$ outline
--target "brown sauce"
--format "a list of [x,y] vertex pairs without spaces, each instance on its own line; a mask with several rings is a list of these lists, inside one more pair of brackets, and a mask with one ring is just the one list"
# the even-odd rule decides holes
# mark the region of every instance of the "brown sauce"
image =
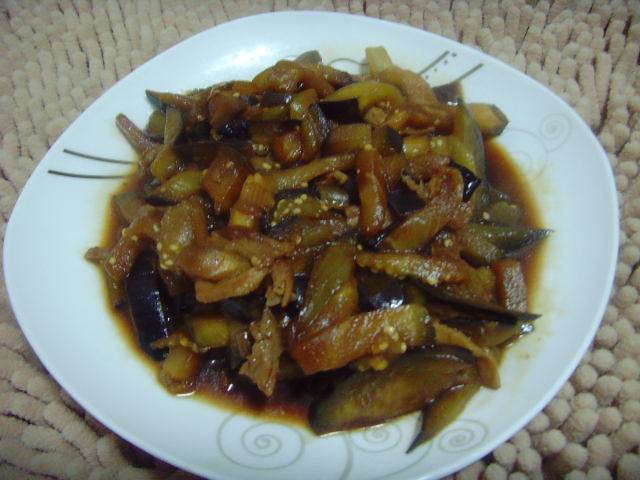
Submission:
[[[228,382],[216,375],[205,377],[209,385],[200,384],[195,393],[186,395],[231,410],[266,417],[286,420],[306,427],[308,410],[313,397],[302,383],[297,386],[282,382],[284,388],[279,387],[271,398],[265,398],[251,383],[240,378],[235,378]],[[533,188],[503,147],[494,141],[486,142],[487,167],[489,179],[494,186],[508,194],[522,209],[524,214],[524,225],[539,228],[543,227],[541,213],[536,203]],[[111,307],[105,281],[105,299],[117,325],[133,354],[148,366],[152,374],[157,375],[160,365],[146,356],[138,345],[134,329],[129,319],[126,309],[122,310]],[[527,283],[530,306],[535,311],[535,296],[542,268],[544,247],[544,243],[534,249],[521,259]],[[115,212],[111,209],[104,234],[103,245],[113,245],[117,239],[120,225]],[[135,182],[122,185],[118,192],[123,192],[135,188]]]
[[[523,214],[523,224],[535,228],[545,228],[541,212],[536,201],[535,194],[533,190],[534,186],[529,183],[523,173],[507,152],[496,140],[484,143],[487,160],[487,174],[491,183],[500,190],[508,194],[514,202],[522,208]],[[528,253],[521,261],[526,279],[529,301],[535,310],[535,295],[538,289],[539,280],[541,276],[544,254],[545,242],[543,242]]]

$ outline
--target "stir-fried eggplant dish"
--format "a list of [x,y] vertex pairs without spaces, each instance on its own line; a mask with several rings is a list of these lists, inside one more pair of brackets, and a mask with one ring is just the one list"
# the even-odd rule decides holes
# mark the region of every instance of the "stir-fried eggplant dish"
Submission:
[[136,177],[112,198],[117,224],[108,247],[93,247],[86,256],[104,269],[112,303],[126,313],[142,351],[158,363],[159,380],[172,394],[212,391],[259,410],[265,406],[293,405],[305,413],[314,432],[321,434],[377,424],[414,411],[423,411],[423,427],[411,448],[431,438],[458,415],[479,387],[500,388],[499,359],[504,348],[532,328],[537,315],[529,312],[525,261],[549,231],[537,228],[522,201],[491,178],[490,139],[500,134],[509,121],[497,106],[465,102],[457,83],[432,88],[420,75],[393,64],[384,47],[367,48],[368,73],[356,76],[323,64],[318,52],[308,52],[293,61],[280,61],[248,81],[232,81],[184,94],[146,91],[155,108],[143,130],[121,114],[116,125],[140,155]]

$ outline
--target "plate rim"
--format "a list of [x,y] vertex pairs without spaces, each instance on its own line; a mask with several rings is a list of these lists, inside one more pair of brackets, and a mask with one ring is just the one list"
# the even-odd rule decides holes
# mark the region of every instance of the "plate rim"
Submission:
[[[422,480],[448,475],[464,468],[485,456],[525,427],[556,395],[574,372],[596,334],[612,295],[619,245],[620,207],[614,173],[607,154],[602,145],[586,122],[567,102],[546,86],[498,58],[456,40],[409,25],[368,16],[329,11],[299,10],[287,10],[245,16],[220,23],[186,38],[144,62],[105,90],[71,123],[51,146],[30,175],[14,205],[6,227],[3,244],[4,277],[8,300],[20,329],[46,370],[64,390],[88,412],[114,433],[156,457],[186,471],[209,478],[211,473],[191,466],[170,452],[166,452],[111,421],[112,416],[103,414],[88,401],[82,393],[69,386],[62,369],[51,363],[51,359],[41,356],[42,344],[36,338],[26,322],[20,320],[23,315],[19,313],[14,301],[13,287],[9,279],[11,272],[6,267],[13,241],[16,214],[22,207],[23,199],[33,187],[33,178],[44,174],[45,164],[52,153],[64,140],[69,131],[82,121],[87,111],[105,95],[133,74],[144,70],[149,64],[190,42],[194,42],[214,29],[234,28],[237,24],[276,17],[344,17],[351,21],[374,25],[382,23],[395,28],[412,30],[433,38],[453,44],[459,49],[507,69],[521,81],[528,83],[564,106],[571,118],[590,133],[589,138],[596,152],[606,163],[606,187],[613,201],[611,251],[607,252],[608,266],[606,285],[591,325],[574,355],[553,384],[528,411],[508,428],[492,436],[478,447],[452,461],[448,465],[425,472],[411,478]],[[221,478],[233,480],[239,477],[221,473]],[[223,406],[211,405],[216,409],[225,410]]]

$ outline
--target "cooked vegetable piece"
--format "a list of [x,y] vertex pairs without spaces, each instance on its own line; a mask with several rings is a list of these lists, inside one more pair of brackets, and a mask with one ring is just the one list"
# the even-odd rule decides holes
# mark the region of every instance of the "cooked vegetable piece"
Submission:
[[358,266],[381,271],[393,276],[403,278],[407,276],[418,280],[431,286],[435,286],[443,282],[448,283],[458,283],[467,279],[469,267],[459,260],[442,256],[438,257],[434,256],[428,257],[411,253],[379,253],[359,252],[355,255]]
[[254,339],[254,343],[250,354],[246,361],[241,367],[239,373],[249,377],[266,396],[271,396],[274,392],[278,375],[279,363],[279,359],[283,350],[279,324],[269,308],[265,308],[263,314],[262,319],[258,322],[253,322],[250,326],[250,330],[251,334]]
[[315,90],[320,98],[324,98],[334,92],[335,90],[331,83],[326,80],[319,70],[303,66],[302,80],[303,86],[306,88]]
[[439,102],[428,83],[418,74],[409,70],[402,69],[396,66],[389,66],[378,73],[377,75],[381,81],[394,85],[400,89],[410,102],[429,105],[437,105]]
[[547,237],[553,231],[546,229],[538,229],[526,227],[515,227],[499,226],[484,224],[471,224],[466,228],[474,234],[481,236],[498,247],[508,252],[518,252],[537,243]]
[[306,89],[292,96],[292,98],[289,104],[290,118],[293,120],[303,120],[305,114],[309,111],[310,107],[318,102],[318,93],[313,89]]
[[450,345],[461,347],[469,350],[477,359],[479,378],[483,385],[495,389],[500,387],[500,379],[498,369],[498,363],[496,359],[488,349],[480,347],[463,333],[455,329],[440,323],[434,325],[437,344]]
[[463,190],[463,201],[469,201],[474,192],[480,185],[483,181],[465,167],[455,162],[450,162],[451,166],[459,170],[462,176],[464,185]]
[[219,281],[217,283],[201,280],[196,280],[195,287],[196,299],[202,303],[214,303],[224,299],[242,296],[249,294],[258,288],[268,273],[268,270],[259,268],[252,268],[245,271]]
[[426,100],[420,103],[409,103],[404,105],[395,111],[387,120],[387,125],[408,134],[412,133],[417,134],[449,133],[452,129],[454,117],[454,109],[448,105],[436,103],[430,103]]
[[214,155],[213,159],[202,180],[202,187],[208,194],[214,203],[214,209],[216,214],[226,213],[237,200],[240,195],[244,182],[250,173],[250,169],[244,157],[236,150],[230,147],[224,146],[220,146]]
[[181,134],[183,130],[183,120],[181,112],[174,108],[170,107],[166,109],[165,116],[165,125],[163,139],[164,146],[174,145]]
[[505,259],[492,264],[492,269],[496,277],[497,296],[500,304],[504,307],[511,310],[524,311],[528,311],[527,296],[527,290],[524,275],[519,261],[512,259]]
[[458,171],[449,169],[441,175],[435,176],[429,181],[427,187],[432,196],[430,201],[426,206],[407,217],[401,224],[386,237],[383,243],[387,248],[399,251],[416,250],[422,247],[434,237],[444,226],[459,227],[458,222],[465,223],[468,211],[462,201],[462,178]]
[[179,110],[186,111],[193,109],[196,105],[196,99],[184,95],[167,92],[161,92],[149,90],[146,90],[146,96],[154,102],[162,106],[169,106]]
[[160,221],[161,213],[159,210],[149,206],[145,206],[138,210],[137,215],[126,229],[123,229],[119,238],[102,261],[103,267],[110,281],[119,282],[123,281],[131,269],[139,253],[143,251],[146,245],[146,240],[155,239],[157,226]]
[[271,232],[272,235],[280,240],[294,243],[298,249],[302,249],[316,247],[331,241],[339,237],[347,232],[349,226],[344,218],[337,216],[332,216],[324,219],[315,219],[300,217],[296,217],[286,221],[274,228]]
[[422,135],[417,135],[413,136],[405,136],[403,142],[403,153],[409,158],[423,156],[430,152],[434,146],[434,142],[443,141],[442,139],[431,139]]
[[193,196],[175,205],[166,209],[159,226],[156,248],[160,257],[160,269],[174,269],[181,251],[194,242],[204,240],[208,233],[206,220],[202,202],[199,198]]
[[521,208],[516,204],[505,201],[498,201],[493,203],[485,210],[491,223],[506,226],[517,226],[520,222],[522,215]]
[[355,161],[355,156],[352,154],[343,154],[313,160],[306,164],[301,166],[275,172],[268,174],[268,178],[272,180],[275,186],[276,190],[283,190],[299,188],[306,186],[312,180],[320,176],[337,171],[347,170],[353,168]]
[[476,302],[486,302],[491,304],[495,303],[495,276],[489,266],[482,266],[468,269],[468,277],[466,282],[458,283],[442,284],[442,289],[452,295],[467,299]]
[[239,331],[246,330],[246,326],[242,323],[222,315],[196,315],[188,318],[186,322],[191,336],[196,344],[201,347],[208,348],[216,348],[225,347],[230,344],[232,336]]
[[170,392],[178,394],[188,393],[194,390],[196,378],[199,372],[200,362],[200,356],[189,349],[181,346],[170,347],[169,353],[163,361],[159,375],[159,380]]
[[384,83],[371,80],[360,81],[341,88],[325,98],[326,101],[334,101],[345,100],[353,98],[357,98],[360,111],[363,112],[372,106],[379,102],[386,101],[393,105],[400,104],[403,100],[403,95],[396,87],[388,83]]
[[188,170],[176,174],[162,184],[151,192],[150,196],[156,199],[160,199],[167,202],[177,203],[185,199],[199,191],[201,187],[203,179],[203,172],[198,170]]
[[312,104],[302,118],[300,129],[302,139],[303,151],[303,158],[308,161],[316,157],[320,152],[324,143],[328,136],[331,129],[328,121],[317,104]]
[[420,283],[420,287],[426,291],[431,296],[441,301],[449,303],[461,308],[466,311],[490,315],[498,321],[513,323],[517,321],[531,321],[541,316],[539,314],[510,310],[489,302],[474,300],[452,294],[444,290],[428,286]]
[[229,226],[244,227],[253,230],[257,230],[262,215],[274,206],[274,186],[271,178],[259,173],[256,173],[247,177],[243,184],[238,200],[233,205],[230,212]]
[[263,266],[269,266],[274,259],[290,255],[294,250],[295,244],[291,242],[277,240],[253,231],[249,231],[243,228],[228,227],[213,233],[206,239],[205,243],[211,247],[237,253],[256,264]]
[[339,125],[333,128],[327,139],[325,146],[326,153],[331,154],[340,154],[357,152],[362,149],[367,145],[371,145],[372,141],[372,130],[370,125],[365,123],[353,123],[345,125]]
[[369,371],[356,373],[338,385],[335,391],[327,398],[319,402],[311,418],[311,427],[316,433],[321,434],[373,425],[385,420],[419,409],[436,398],[443,392],[453,387],[473,382],[475,378],[474,366],[454,357],[439,357],[428,351],[407,354],[396,359],[383,371]]
[[388,275],[376,273],[364,269],[357,272],[358,290],[360,307],[364,311],[395,308],[404,304],[405,300],[405,294],[402,286],[399,281]]
[[385,156],[403,153],[403,137],[394,129],[388,126],[381,126],[373,128],[371,138],[372,136],[372,145],[381,155]]
[[476,266],[484,266],[489,265],[498,260],[504,256],[504,251],[492,243],[484,236],[480,234],[474,229],[467,226],[458,232],[457,237],[461,247],[460,252],[463,257],[472,264]]
[[319,333],[294,344],[292,355],[307,374],[340,368],[357,359],[369,355],[380,354],[391,357],[403,354],[408,349],[424,345],[434,338],[433,329],[429,322],[429,315],[424,307],[417,305],[407,305],[402,307],[373,311],[346,318],[330,326]]
[[320,54],[317,50],[311,50],[301,53],[295,60],[296,62],[302,64],[318,64],[322,63],[322,58]]
[[296,216],[302,216],[310,218],[318,218],[324,215],[329,208],[329,206],[316,197],[309,196],[303,192],[299,197],[279,200],[273,212],[271,219],[271,223],[275,225],[288,218]]
[[273,91],[277,92],[292,93],[298,91],[300,85],[302,81],[303,71],[303,67],[296,62],[281,60],[273,66],[266,69],[258,74],[252,81],[257,92]]
[[238,274],[249,269],[251,265],[247,259],[237,253],[217,249],[209,245],[195,245],[184,249],[178,258],[177,263],[180,268],[188,275],[192,278],[214,281],[218,281]]
[[239,141],[251,139],[259,143],[260,139],[252,138],[251,123],[245,119],[233,119],[212,131],[211,137],[215,138],[220,138],[227,140],[235,140]]
[[231,121],[248,107],[248,101],[243,97],[235,93],[224,91],[220,91],[212,95],[208,103],[209,117],[209,123],[213,129],[218,129],[224,125]]
[[474,119],[478,125],[484,138],[489,138],[502,134],[508,123],[508,119],[504,114],[497,106],[491,104],[471,103],[468,106]]
[[128,118],[123,114],[118,114],[116,118],[116,124],[125,137],[136,151],[141,155],[143,162],[148,164],[152,159],[160,144],[154,142]]
[[282,93],[274,92],[266,92],[260,100],[260,105],[263,107],[271,107],[287,105],[290,103],[293,97],[291,94]]
[[392,210],[398,215],[403,216],[408,215],[419,210],[425,206],[425,203],[411,190],[407,188],[404,184],[400,183],[397,187],[388,193],[388,203]]
[[163,111],[159,109],[155,109],[150,115],[144,132],[154,140],[159,141],[163,141],[165,126],[165,115]]
[[222,141],[206,140],[204,141],[197,141],[175,145],[173,149],[183,162],[188,162],[196,164],[199,168],[205,168],[209,167],[216,156],[220,148],[227,147],[233,148],[244,155],[254,152],[249,142],[241,141]]
[[333,185],[321,185],[317,187],[320,199],[324,204],[332,208],[343,208],[349,205],[349,194],[344,188]]
[[384,70],[394,65],[388,53],[384,47],[378,46],[380,47],[367,47],[365,50],[367,62],[369,65],[371,75],[377,76]]
[[[300,312],[300,316],[296,324],[296,333],[298,339],[310,336],[341,319],[329,316],[323,314],[323,310],[327,307],[327,304],[346,283],[353,278],[355,246],[344,241],[328,247],[318,259],[314,265],[310,277],[308,286],[305,294],[304,305]],[[337,312],[345,316],[351,315],[352,311]],[[354,304],[357,308],[357,298]]]
[[465,104],[461,104],[457,108],[454,119],[453,132],[453,136],[456,141],[451,144],[451,153],[454,160],[460,165],[466,168],[483,181],[477,188],[477,199],[476,210],[483,208],[487,201],[487,196],[484,182],[487,178],[485,151],[482,134],[469,109]]
[[173,175],[177,173],[182,167],[182,162],[174,147],[170,145],[165,145],[158,148],[149,169],[153,176],[160,181],[165,181]]
[[358,100],[354,98],[331,101],[324,101],[317,103],[327,119],[343,124],[357,123],[361,121],[361,118]]
[[473,340],[478,346],[491,348],[503,345],[517,337],[531,331],[533,327],[530,322],[519,321],[511,324],[503,323],[492,320],[488,317],[484,318],[479,314],[472,315],[457,312],[452,308],[451,317],[445,318],[439,308],[431,305],[435,315],[445,324],[463,332]]
[[138,212],[145,206],[145,203],[141,196],[136,192],[132,191],[125,192],[114,195],[112,201],[120,221],[126,224],[130,223],[138,216]]
[[284,133],[276,137],[271,144],[271,148],[275,158],[279,162],[287,166],[296,163],[302,158],[303,152],[303,146],[300,134],[296,131],[293,131]]
[[336,88],[342,87],[352,83],[355,81],[353,76],[347,72],[336,69],[328,65],[322,64],[318,64],[316,65],[306,65],[306,68],[315,71]]
[[266,302],[267,306],[272,306],[279,305],[284,308],[292,301],[294,297],[295,281],[293,269],[290,260],[276,260],[271,269],[272,284],[267,291],[266,296]]
[[154,252],[150,250],[144,250],[137,258],[130,272],[125,280],[125,287],[131,320],[135,329],[139,345],[146,353],[156,360],[162,359],[166,351],[153,349],[150,345],[155,341],[169,336],[175,328],[177,323],[174,315],[169,306],[167,296],[159,275],[157,258]]
[[381,165],[382,159],[378,152],[369,146],[369,148],[365,148],[358,153],[356,157],[356,172],[360,202],[360,207],[359,228],[361,235],[369,238],[375,236],[391,223],[390,216],[387,206],[387,200],[386,183],[382,173]]
[[456,105],[460,103],[463,99],[462,86],[460,82],[456,81],[434,87],[432,89],[437,98],[440,102],[445,103],[451,105]]
[[479,384],[473,383],[468,384],[455,387],[443,393],[423,410],[421,427],[420,431],[406,452],[409,453],[422,444],[432,439],[461,414],[469,401],[479,389]]

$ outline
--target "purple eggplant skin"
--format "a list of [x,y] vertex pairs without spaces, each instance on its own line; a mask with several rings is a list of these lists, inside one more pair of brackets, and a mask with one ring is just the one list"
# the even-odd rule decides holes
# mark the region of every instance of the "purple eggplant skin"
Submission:
[[138,257],[125,281],[125,288],[129,309],[130,317],[136,332],[139,344],[143,351],[155,360],[162,360],[167,352],[162,349],[152,349],[151,344],[155,341],[167,337],[174,331],[177,321],[170,305],[169,298],[159,273],[159,268],[156,254],[151,250],[145,250]]
[[336,101],[323,101],[318,103],[319,106],[326,118],[327,118],[341,124],[358,123],[362,121],[362,118],[360,113],[357,99],[353,98],[353,99],[340,100]]
[[261,99],[260,104],[263,107],[272,107],[286,105],[290,102],[292,98],[291,94],[282,93],[278,92],[266,92]]
[[382,309],[397,308],[404,304],[405,300],[404,291],[400,282],[392,277],[379,273],[373,273],[367,270],[361,269],[356,274],[358,285],[359,300],[361,311],[368,311]]
[[322,63],[322,58],[320,53],[316,50],[310,50],[304,52],[295,58],[295,62],[307,65],[314,65]]
[[458,105],[463,99],[462,84],[458,81],[453,82],[433,87],[433,90],[437,98],[443,103],[451,105]]
[[399,216],[403,217],[412,213],[424,207],[425,203],[417,194],[401,183],[397,188],[388,192],[387,196],[389,205],[394,213]]
[[459,170],[462,176],[463,180],[463,201],[467,201],[470,200],[472,195],[482,182],[483,181],[467,168],[460,164],[453,161],[450,161],[450,166]]
[[387,126],[383,128],[385,129],[386,139],[390,146],[392,151],[388,153],[402,153],[403,150],[404,140],[398,131],[391,127]]
[[217,133],[224,139],[247,140],[250,138],[250,124],[247,120],[241,119],[234,119],[217,129]]

